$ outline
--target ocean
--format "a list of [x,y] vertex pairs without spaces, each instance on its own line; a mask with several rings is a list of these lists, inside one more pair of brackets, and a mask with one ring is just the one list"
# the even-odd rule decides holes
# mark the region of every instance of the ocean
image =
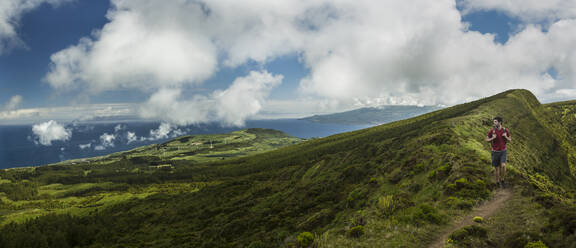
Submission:
[[370,125],[357,125],[323,124],[294,119],[279,119],[275,120],[257,120],[247,121],[245,127],[224,127],[217,124],[207,124],[184,126],[173,126],[156,122],[129,122],[107,123],[79,123],[65,124],[65,128],[72,135],[66,140],[53,140],[50,145],[42,144],[32,129],[32,125],[0,125],[0,169],[8,168],[43,165],[71,159],[85,158],[104,155],[116,152],[129,150],[140,146],[164,142],[182,135],[207,134],[227,133],[245,128],[267,128],[279,130],[293,136],[303,138],[324,137],[339,133],[347,132],[370,127]]

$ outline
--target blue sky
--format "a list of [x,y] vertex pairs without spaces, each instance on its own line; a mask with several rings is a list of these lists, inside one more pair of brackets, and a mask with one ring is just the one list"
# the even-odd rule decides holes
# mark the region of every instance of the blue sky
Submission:
[[[90,35],[92,31],[100,29],[108,22],[105,16],[110,6],[110,1],[101,0],[97,1],[78,1],[56,7],[44,4],[21,17],[18,32],[26,47],[17,48],[4,55],[0,56],[0,83],[1,87],[0,96],[0,103],[6,102],[14,95],[20,95],[24,97],[23,107],[30,108],[47,105],[54,106],[68,105],[75,100],[73,94],[61,94],[42,81],[49,69],[51,55],[69,46],[77,43],[79,39]],[[305,76],[307,71],[305,67],[299,63],[297,55],[287,55],[273,61],[265,66],[270,72],[281,73],[285,76],[285,82],[273,90],[270,97],[277,99],[290,99],[295,97],[295,93],[298,87],[299,79]],[[217,89],[225,89],[235,78],[244,74],[248,71],[264,67],[258,63],[249,63],[237,68],[224,68],[204,83],[208,88],[195,89],[198,91],[209,91]],[[90,97],[90,103],[143,102],[147,96],[141,92],[132,90],[117,90],[103,93]]]
[[0,84],[2,88],[0,92],[0,102],[7,102],[12,95],[21,95],[27,100],[23,102],[23,107],[36,107],[47,104],[62,105],[68,104],[65,98],[53,97],[54,92],[48,84],[42,82],[42,78],[47,73],[51,55],[56,52],[76,43],[81,38],[90,34],[92,30],[99,29],[107,22],[105,15],[109,7],[109,1],[80,1],[55,7],[45,4],[23,15],[19,23],[18,34],[26,46],[13,49],[0,57]]
[[[401,2],[392,0],[372,5],[369,1],[360,3],[354,8],[369,14],[356,16],[330,2],[321,6],[336,6],[319,8],[313,4],[283,2],[287,11],[252,0],[236,7],[236,14],[219,1],[207,1],[206,5],[218,19],[211,20],[212,16],[178,16],[178,9],[195,10],[194,0],[181,6],[153,6],[153,1],[148,4],[116,3],[120,7],[113,11],[110,1],[62,0],[57,6],[46,3],[24,10],[14,8],[14,16],[1,17],[13,24],[17,34],[8,37],[20,39],[21,45],[0,51],[0,112],[16,96],[21,96],[17,109],[31,109],[96,104],[127,103],[146,107],[133,110],[148,117],[165,118],[162,113],[171,113],[175,116],[199,115],[193,118],[168,120],[183,124],[215,120],[240,123],[261,113],[290,112],[305,114],[341,111],[359,107],[383,104],[453,105],[512,88],[526,88],[532,90],[542,101],[565,100],[574,98],[574,64],[562,56],[575,48],[570,45],[539,55],[534,53],[534,63],[526,64],[521,56],[534,50],[531,44],[547,47],[574,39],[571,35],[553,36],[551,32],[561,33],[572,27],[575,14],[550,7],[549,12],[530,7],[516,8],[472,0],[453,2],[428,7],[424,0],[414,4],[432,10],[425,14],[406,10]],[[179,56],[178,44],[195,50],[190,53],[216,59],[215,64],[184,58],[194,73],[175,70],[171,73],[151,69],[146,63],[111,75],[114,80],[104,79],[115,67],[91,63],[108,54],[107,40],[120,39],[122,23],[136,15],[141,16],[152,15],[134,29],[139,40],[130,40],[132,47],[142,44],[161,44],[167,50],[142,57],[142,61],[163,59],[174,51],[174,56]],[[173,29],[166,37],[177,37],[160,41],[146,33]],[[109,60],[128,59],[138,60],[144,49]],[[319,30],[307,31],[292,25],[296,21],[316,26]],[[398,13],[408,20],[396,25],[391,7],[398,6]],[[51,59],[56,53],[75,63],[75,68],[64,62]],[[446,87],[468,89],[458,94],[443,93]],[[84,49],[82,56],[71,57],[70,53],[75,48]],[[207,113],[196,113],[198,109],[218,105]],[[5,114],[0,119],[18,118],[18,114]],[[69,75],[44,81],[48,75]],[[254,8],[263,9],[256,17],[250,10]],[[173,105],[191,112],[173,111]],[[171,16],[182,19],[176,24],[170,21]],[[490,90],[482,90],[479,84],[484,82]],[[87,46],[79,40],[83,38],[90,40]],[[167,76],[168,82],[155,82]],[[252,103],[237,109],[243,102]],[[226,100],[238,96],[237,102]],[[140,83],[143,78],[154,82]],[[155,28],[154,17],[161,29]],[[351,14],[350,20],[340,17]],[[208,24],[215,25],[214,32]],[[553,18],[546,13],[555,13]]]

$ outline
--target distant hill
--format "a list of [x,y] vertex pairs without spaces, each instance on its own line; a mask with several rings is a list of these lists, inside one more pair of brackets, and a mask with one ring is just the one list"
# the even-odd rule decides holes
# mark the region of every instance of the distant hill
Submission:
[[[508,177],[510,195],[493,216],[451,232],[445,243],[446,247],[537,247],[573,247],[576,242],[576,140],[562,121],[576,110],[572,104],[542,105],[530,91],[511,90],[493,96],[443,109],[408,119],[360,130],[302,142],[251,155],[226,157],[221,154],[216,159],[202,162],[179,154],[177,143],[199,142],[180,138],[166,143],[168,155],[161,149],[116,155],[96,161],[0,171],[0,216],[15,221],[0,228],[0,247],[361,247],[427,247],[445,234],[453,221],[463,218],[475,207],[491,199],[498,191],[493,181],[489,144],[484,140],[494,116],[503,116],[505,126],[511,130],[513,141],[508,144]],[[257,135],[245,134],[258,146],[259,139],[284,137],[275,131],[253,130]],[[224,143],[232,150],[246,147]],[[199,152],[198,156],[213,157]]]
[[435,106],[417,106],[389,105],[391,106],[386,106],[362,108],[354,110],[339,113],[323,115],[316,115],[300,119],[312,122],[321,123],[343,124],[348,125],[370,125],[387,123],[413,117],[441,109],[441,107]]

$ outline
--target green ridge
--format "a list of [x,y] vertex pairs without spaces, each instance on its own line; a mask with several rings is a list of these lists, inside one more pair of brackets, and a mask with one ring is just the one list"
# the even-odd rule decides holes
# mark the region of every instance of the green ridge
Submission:
[[[488,143],[484,139],[495,115],[504,117],[504,126],[510,128],[513,140],[509,145],[508,182],[514,186],[513,200],[495,217],[453,235],[451,247],[484,247],[502,243],[504,247],[522,247],[526,244],[542,242],[550,247],[568,247],[576,243],[575,227],[576,151],[570,114],[576,109],[574,103],[540,104],[533,94],[525,90],[511,90],[490,97],[425,114],[417,117],[371,128],[300,142],[293,140],[281,144],[276,142],[282,134],[268,130],[244,131],[253,140],[249,146],[234,145],[202,155],[203,159],[168,149],[181,142],[191,142],[184,137],[163,144],[162,156],[152,146],[88,161],[99,165],[90,167],[68,164],[3,171],[0,191],[6,192],[1,205],[4,226],[0,233],[0,244],[6,247],[17,247],[26,244],[66,245],[72,247],[301,247],[423,247],[433,242],[452,219],[465,215],[474,206],[490,198],[494,190]],[[230,156],[232,147],[236,152],[255,149],[255,154]],[[50,201],[58,202],[51,209],[42,204]],[[267,149],[256,149],[267,143]],[[299,144],[283,146],[291,142]]]

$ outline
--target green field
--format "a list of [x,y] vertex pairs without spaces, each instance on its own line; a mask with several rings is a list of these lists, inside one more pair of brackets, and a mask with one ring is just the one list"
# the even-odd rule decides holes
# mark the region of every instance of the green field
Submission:
[[196,192],[206,186],[217,184],[217,181],[201,182],[147,182],[143,184],[126,183],[121,180],[107,181],[107,175],[129,175],[137,177],[144,174],[154,175],[161,171],[163,173],[174,173],[174,168],[184,161],[188,164],[198,164],[257,154],[289,145],[300,143],[302,139],[289,136],[279,131],[264,129],[248,129],[225,134],[182,136],[165,143],[141,147],[128,151],[95,158],[71,160],[45,166],[7,169],[0,174],[0,227],[10,223],[22,223],[33,218],[49,214],[69,214],[77,216],[84,216],[99,209],[106,208],[128,200],[143,199],[153,194],[176,194]]

